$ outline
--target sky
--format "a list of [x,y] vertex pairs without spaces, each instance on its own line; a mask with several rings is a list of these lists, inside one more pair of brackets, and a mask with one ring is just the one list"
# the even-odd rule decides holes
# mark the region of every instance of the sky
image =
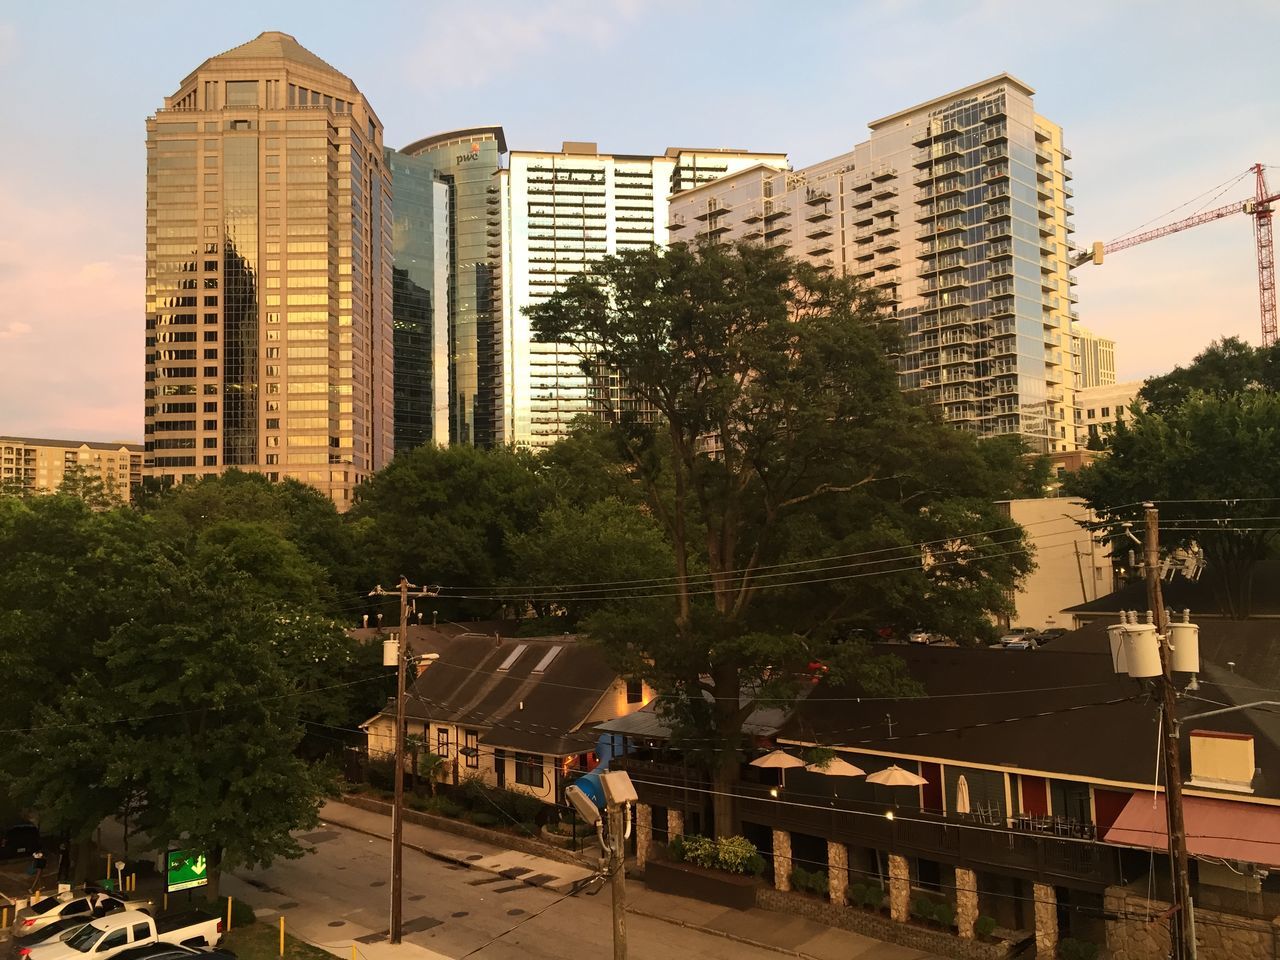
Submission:
[[[609,152],[659,153],[671,145],[724,146],[787,152],[797,168],[840,154],[868,137],[866,122],[1006,70],[1036,89],[1037,112],[1062,125],[1073,159],[1076,242],[1115,239],[1150,221],[1157,223],[1252,194],[1250,178],[1214,194],[1255,162],[1270,163],[1273,188],[1280,189],[1280,4],[1270,0],[1088,0],[1051,4],[1013,0],[882,0],[878,2],[711,0],[487,0],[483,3],[386,0],[328,8],[326,4],[221,0],[214,16],[170,4],[51,1],[0,5],[0,311],[0,433],[63,438],[140,441],[143,413],[145,120],[204,59],[272,30],[285,31],[353,79],[381,116],[388,145],[398,147],[440,130],[500,123],[513,149],[556,149],[563,140],[592,140]],[[1113,255],[1078,270],[1081,323],[1116,341],[1119,380],[1138,379],[1186,363],[1213,339],[1231,334],[1259,342],[1256,260],[1250,218],[1235,216]]]

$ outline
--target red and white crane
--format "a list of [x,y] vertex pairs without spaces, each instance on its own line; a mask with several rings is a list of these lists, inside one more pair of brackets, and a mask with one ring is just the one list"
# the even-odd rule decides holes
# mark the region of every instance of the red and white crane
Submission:
[[1258,267],[1262,346],[1266,347],[1275,344],[1277,339],[1277,316],[1274,254],[1272,232],[1272,204],[1280,199],[1280,194],[1270,193],[1265,177],[1265,166],[1260,163],[1249,168],[1255,175],[1255,197],[1197,213],[1191,217],[1126,237],[1110,244],[1094,243],[1090,249],[1073,252],[1072,262],[1076,267],[1087,263],[1102,264],[1104,252],[1116,252],[1206,223],[1239,213],[1245,213],[1253,218]]

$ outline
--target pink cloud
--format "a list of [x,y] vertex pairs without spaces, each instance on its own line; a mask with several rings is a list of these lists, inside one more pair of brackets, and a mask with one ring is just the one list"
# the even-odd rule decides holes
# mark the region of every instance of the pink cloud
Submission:
[[116,209],[118,203],[96,201],[91,218],[73,196],[29,198],[11,188],[0,187],[0,209],[5,210],[6,230],[0,237],[0,360],[6,375],[0,379],[0,430],[23,435],[92,439],[141,439],[142,431],[144,266],[140,240],[125,247],[127,241],[113,225],[133,223],[137,213]]

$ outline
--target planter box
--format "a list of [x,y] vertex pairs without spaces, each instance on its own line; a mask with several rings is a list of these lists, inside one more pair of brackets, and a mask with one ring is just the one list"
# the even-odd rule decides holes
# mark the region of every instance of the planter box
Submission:
[[755,906],[758,881],[751,877],[710,870],[682,863],[660,860],[650,860],[645,867],[645,883],[649,888],[659,892],[688,897],[734,909],[745,910]]

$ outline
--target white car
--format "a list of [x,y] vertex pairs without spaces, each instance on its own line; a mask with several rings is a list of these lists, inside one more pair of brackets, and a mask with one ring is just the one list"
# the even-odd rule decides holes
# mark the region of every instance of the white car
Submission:
[[150,900],[128,900],[108,894],[97,894],[84,891],[64,891],[38,900],[16,912],[11,932],[16,939],[23,939],[50,925],[75,917],[83,922],[124,910],[149,909],[152,905]]
[[921,628],[917,628],[908,635],[908,642],[915,644],[930,644],[933,640],[933,635],[929,632]]

